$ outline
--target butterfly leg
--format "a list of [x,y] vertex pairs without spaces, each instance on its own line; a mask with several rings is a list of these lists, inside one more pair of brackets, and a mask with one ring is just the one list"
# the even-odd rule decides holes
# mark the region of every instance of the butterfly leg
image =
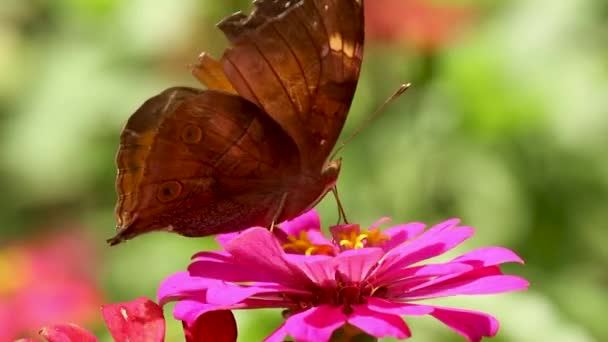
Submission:
[[272,222],[270,228],[271,233],[273,231],[275,226],[277,223],[276,221],[279,219],[280,215],[284,208],[288,193],[286,191],[282,196],[278,207],[273,217]]
[[338,224],[343,220],[344,224],[348,224],[348,220],[346,216],[346,214],[338,194],[337,186],[332,187],[332,192],[336,200],[337,205],[338,207],[339,217]]

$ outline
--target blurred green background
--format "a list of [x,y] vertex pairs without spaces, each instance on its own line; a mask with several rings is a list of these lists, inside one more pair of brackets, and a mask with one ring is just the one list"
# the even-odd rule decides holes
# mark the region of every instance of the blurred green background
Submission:
[[[484,245],[502,245],[516,250],[528,264],[506,267],[508,272],[526,276],[533,284],[528,292],[494,296],[451,299],[445,303],[491,312],[502,321],[497,341],[608,341],[608,31],[608,3],[604,0],[435,1],[421,0],[367,0],[367,40],[362,75],[343,135],[347,136],[402,82],[412,82],[414,86],[343,151],[344,162],[339,185],[349,219],[365,226],[383,216],[391,216],[395,222],[422,221],[433,223],[451,217],[460,217],[478,233],[461,251]],[[10,304],[29,311],[14,299],[28,295],[27,286],[14,279],[26,279],[27,269],[6,256],[18,246],[22,256],[36,252],[38,245],[68,231],[79,243],[61,244],[58,250],[79,258],[84,252],[91,260],[80,274],[98,293],[102,302],[126,301],[144,295],[152,298],[161,279],[186,267],[192,253],[215,246],[213,239],[189,239],[157,232],[116,247],[108,248],[104,240],[113,234],[115,156],[121,127],[144,100],[173,85],[198,86],[187,67],[202,50],[219,57],[227,43],[214,24],[230,13],[251,8],[248,0],[131,0],[1,0],[0,11],[0,310]],[[258,341],[280,323],[280,311],[238,313],[241,341]],[[415,341],[462,341],[458,335],[429,318],[409,318]],[[329,195],[319,207],[326,226],[338,219],[333,198]],[[106,341],[111,340],[97,317],[80,323],[96,331]],[[168,341],[181,341],[180,326],[171,322]],[[23,336],[37,329],[24,323],[16,334]],[[29,281],[46,283],[46,277],[34,271]],[[68,259],[59,269],[72,267]],[[13,324],[6,314],[3,324]]]

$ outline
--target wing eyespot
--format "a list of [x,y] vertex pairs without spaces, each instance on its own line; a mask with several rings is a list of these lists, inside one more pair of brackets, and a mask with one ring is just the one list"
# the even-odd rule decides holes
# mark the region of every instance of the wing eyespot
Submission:
[[200,143],[203,137],[203,133],[201,128],[195,125],[190,124],[186,126],[182,129],[181,135],[181,139],[184,143],[189,144],[195,144]]
[[172,201],[179,197],[183,189],[183,185],[178,181],[168,181],[163,183],[158,187],[157,194],[157,198],[160,202],[165,203]]

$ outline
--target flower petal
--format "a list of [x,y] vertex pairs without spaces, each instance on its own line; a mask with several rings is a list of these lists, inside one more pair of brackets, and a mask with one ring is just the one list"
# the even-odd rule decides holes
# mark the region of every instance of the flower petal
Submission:
[[410,267],[402,269],[398,269],[390,272],[386,272],[379,277],[375,278],[374,283],[378,286],[395,286],[399,281],[403,281],[414,284],[419,284],[421,281],[426,283],[430,277],[435,278],[441,276],[452,275],[456,275],[473,270],[472,266],[466,264],[454,262],[439,264],[431,264],[420,266]]
[[186,339],[186,342],[232,342],[237,340],[237,328],[235,318],[231,311],[227,310],[220,310],[218,311],[211,311],[201,315],[195,322],[194,324],[188,324],[187,322],[183,322],[184,331]]
[[283,279],[284,275],[277,275],[265,270],[254,267],[250,264],[244,264],[238,263],[234,260],[226,261],[221,261],[197,260],[190,264],[188,268],[189,274],[195,278],[204,278],[217,281],[238,282],[260,281],[263,282],[279,282]]
[[[220,286],[208,289],[206,297],[207,303],[215,305],[232,305],[240,302],[256,294],[267,292],[271,292],[269,289],[255,286],[243,286],[227,283],[225,283]],[[280,294],[281,292],[274,290],[272,292],[277,292]]]
[[217,280],[191,276],[188,272],[178,272],[163,280],[156,294],[160,305],[164,305],[168,302],[192,292],[199,292],[213,286],[221,286],[222,282]]
[[320,231],[321,227],[320,221],[320,217],[315,209],[311,209],[303,214],[291,220],[285,221],[279,224],[280,229],[287,233],[288,235],[297,236],[299,235],[301,231]]
[[208,304],[201,300],[197,300],[196,298],[190,298],[186,299],[183,299],[177,302],[174,308],[173,312],[173,316],[178,320],[184,321],[191,325],[195,324],[196,320],[202,315],[207,312],[219,310],[224,309],[214,305]]
[[439,307],[435,307],[433,312],[431,315],[445,324],[453,330],[466,338],[468,341],[475,342],[481,341],[482,337],[491,337],[495,336],[499,328],[499,323],[497,319],[490,315],[485,313],[460,309],[447,308]]
[[235,232],[222,234],[216,236],[216,241],[224,248],[230,241],[239,236],[242,232],[243,231],[239,231]]
[[[230,262],[232,259],[232,257],[228,252],[224,251],[202,251],[193,255],[191,259],[196,261],[203,260],[211,261],[226,262]],[[237,235],[240,235],[240,231],[239,234]]]
[[389,336],[401,339],[411,336],[411,333],[408,327],[402,318],[397,315],[392,314],[388,314],[370,310],[366,305],[353,306],[354,311],[348,318],[348,323],[359,328],[366,333],[377,338],[381,338]]
[[437,283],[431,281],[420,285],[403,294],[401,298],[411,300],[416,299],[441,297],[459,295],[472,295],[493,294],[521,290],[526,289],[529,285],[528,281],[520,277],[508,275],[502,275],[496,266],[481,269],[468,272],[456,277]]
[[393,249],[387,253],[384,261],[378,272],[382,273],[405,267],[410,265],[442,254],[452,249],[473,235],[474,232],[472,228],[464,226],[457,226],[459,220],[449,220],[435,226],[430,229],[417,238],[410,241]]
[[145,342],[164,341],[165,331],[165,323],[162,308],[152,301],[144,297],[142,297],[133,301],[124,303],[112,304],[102,306],[102,315],[110,332],[114,339],[118,341]]
[[243,266],[242,271],[250,270],[255,275],[257,275],[256,279],[249,279],[249,281],[258,281],[273,282],[300,287],[310,282],[308,278],[296,267],[286,260],[284,256],[285,254],[275,238],[267,229],[259,228],[252,228],[245,231],[227,244],[226,249],[234,258],[236,264]]
[[382,217],[372,224],[368,229],[369,230],[371,230],[378,229],[381,224],[390,222],[393,220],[389,217]]
[[348,280],[355,282],[363,281],[370,271],[377,263],[384,254],[383,250],[379,248],[361,248],[363,249],[349,250],[341,253],[334,257],[313,258],[313,261],[307,261],[308,258],[289,258],[300,262],[293,262],[294,266],[299,268],[308,278],[318,286],[333,286],[336,282],[336,272],[338,272]]
[[63,342],[67,341],[90,342],[94,342],[99,341],[92,333],[85,329],[74,324],[59,324],[44,328],[38,333],[49,342]]
[[264,339],[264,342],[283,342],[287,336],[288,335],[287,331],[285,327],[285,323],[283,323],[280,327],[276,329],[273,333]]
[[331,240],[327,239],[321,231],[320,217],[315,209],[311,209],[303,214],[291,220],[284,221],[277,226],[280,228],[274,231],[275,235],[283,244],[288,242],[287,236],[299,237],[302,232],[306,232],[307,237],[314,245],[327,245],[331,246],[333,245]]
[[510,250],[502,247],[484,247],[466,253],[452,260],[453,262],[466,263],[478,268],[483,267],[496,265],[510,262],[525,263],[517,254]]
[[288,318],[285,324],[285,330],[295,341],[310,341],[321,342],[328,341],[334,331],[346,323],[347,318],[340,307],[336,307],[328,305],[322,305],[294,315]]
[[431,306],[406,303],[403,303],[390,301],[378,298],[369,298],[367,305],[368,308],[373,311],[388,314],[397,315],[401,316],[402,315],[419,316],[429,314],[435,309]]
[[336,266],[337,271],[346,276],[351,282],[360,282],[364,280],[369,273],[377,264],[384,254],[383,250],[379,248],[363,248],[361,249],[348,250],[339,254],[339,255],[332,260]]
[[413,238],[417,236],[423,232],[426,225],[423,223],[415,222],[403,224],[391,227],[385,230],[383,234],[391,238],[383,245],[384,251],[389,251],[396,247]]
[[[330,286],[335,284],[335,277],[336,267],[333,258],[324,258],[320,259],[316,258],[311,261],[306,261],[305,258],[297,258],[299,259],[297,263],[293,264],[300,269],[311,281],[318,286]],[[294,260],[294,258],[290,258],[290,260]]]

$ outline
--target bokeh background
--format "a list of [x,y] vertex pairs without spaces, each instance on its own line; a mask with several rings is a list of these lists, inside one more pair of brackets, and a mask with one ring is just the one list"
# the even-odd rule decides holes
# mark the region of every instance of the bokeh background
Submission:
[[[608,3],[604,0],[525,0],[495,1],[367,0],[367,43],[361,81],[342,137],[349,135],[401,82],[412,82],[413,87],[367,128],[343,151],[344,163],[339,186],[350,220],[367,225],[382,216],[392,216],[396,222],[423,221],[431,223],[458,216],[478,231],[465,248],[500,244],[516,250],[528,264],[508,267],[506,271],[527,277],[532,283],[529,291],[506,295],[452,299],[444,303],[492,312],[501,320],[502,328],[496,341],[608,341]],[[248,0],[128,0],[1,0],[0,13],[0,342],[31,335],[41,326],[58,321],[73,321],[95,330],[104,341],[111,340],[100,320],[98,303],[130,300],[143,295],[154,298],[157,285],[163,278],[186,267],[190,256],[198,250],[215,247],[213,239],[188,239],[158,232],[109,249],[104,240],[113,234],[115,158],[120,130],[130,114],[147,98],[172,85],[198,86],[186,67],[203,50],[219,57],[227,42],[213,25],[231,12],[251,8]],[[258,341],[281,322],[278,310],[238,314],[241,341]],[[462,341],[460,337],[430,318],[408,319],[414,333],[413,341]],[[337,219],[334,201],[330,196],[318,207],[327,226]],[[182,341],[179,325],[170,323],[168,341]]]

